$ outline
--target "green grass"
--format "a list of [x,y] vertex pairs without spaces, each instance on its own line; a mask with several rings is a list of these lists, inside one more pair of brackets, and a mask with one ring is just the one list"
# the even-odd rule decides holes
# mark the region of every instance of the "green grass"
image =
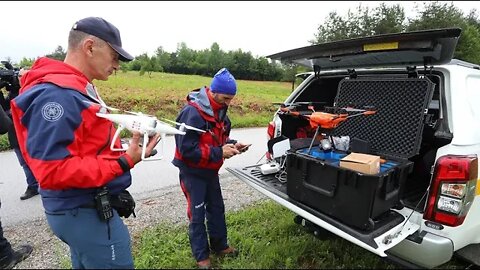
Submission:
[[[227,212],[226,217],[229,243],[240,250],[239,258],[219,258],[212,256],[212,264],[214,268],[231,269],[401,269],[400,267],[389,262],[366,250],[336,236],[318,238],[301,226],[294,223],[294,213],[270,200],[263,200],[235,212]],[[133,250],[136,269],[182,268],[180,269],[195,268],[195,261],[192,256],[187,233],[188,229],[187,224],[179,225],[166,222],[162,222],[134,237],[134,245]],[[454,258],[450,262],[435,269],[464,269],[468,264]]]
[[[294,214],[288,210],[271,201],[263,201],[236,212],[230,212],[226,215],[229,238],[229,243],[240,250],[240,256],[236,258],[215,258],[212,262],[215,268],[270,269],[303,268],[362,268],[393,269],[394,266],[380,259],[376,256],[342,239],[336,238],[322,241],[309,233],[302,227],[293,222]],[[195,262],[191,254],[187,233],[188,229],[186,225],[176,225],[168,223],[162,223],[154,228],[146,230],[134,241],[134,255],[136,268],[195,268]]]
[[10,149],[10,143],[9,145],[7,134],[3,134],[5,135],[0,135],[0,151],[5,151]]

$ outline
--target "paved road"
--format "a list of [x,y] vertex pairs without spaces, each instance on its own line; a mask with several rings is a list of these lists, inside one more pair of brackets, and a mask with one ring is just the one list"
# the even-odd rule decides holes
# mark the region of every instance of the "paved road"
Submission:
[[[22,202],[19,198],[26,188],[25,176],[13,151],[8,151],[0,153],[0,197],[2,204],[0,212],[1,220],[3,226],[9,226],[21,222],[35,219],[44,216],[40,195]],[[131,172],[133,176],[133,182],[129,190],[135,198],[142,199],[148,197],[151,192],[169,186],[178,184],[178,169],[169,162],[173,159],[174,147],[174,138],[170,136],[166,138],[164,155],[164,159],[159,161],[154,161],[142,162],[136,165]],[[220,171],[220,174],[228,174],[224,167],[233,166],[245,166],[255,164],[261,159],[266,150],[266,128],[250,128],[246,129],[234,129],[231,133],[231,137],[245,143],[251,143],[253,144],[248,151],[232,158],[227,160]],[[161,154],[162,150],[162,141],[157,145],[157,149]]]

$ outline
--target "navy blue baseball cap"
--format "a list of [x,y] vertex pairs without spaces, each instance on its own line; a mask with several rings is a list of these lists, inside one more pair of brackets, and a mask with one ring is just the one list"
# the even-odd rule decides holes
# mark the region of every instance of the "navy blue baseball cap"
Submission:
[[99,17],[88,17],[78,21],[72,26],[72,30],[77,30],[97,37],[103,40],[109,44],[119,55],[119,59],[122,61],[130,61],[134,59],[134,58],[122,48],[122,44],[119,30],[115,26],[104,19]]

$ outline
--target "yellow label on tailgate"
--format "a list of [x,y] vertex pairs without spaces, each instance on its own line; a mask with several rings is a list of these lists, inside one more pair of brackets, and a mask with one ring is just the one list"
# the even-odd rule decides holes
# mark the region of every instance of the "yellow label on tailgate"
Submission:
[[363,46],[363,50],[366,51],[372,51],[387,50],[391,50],[398,49],[398,42],[392,42],[388,43],[382,43],[368,44],[364,44]]

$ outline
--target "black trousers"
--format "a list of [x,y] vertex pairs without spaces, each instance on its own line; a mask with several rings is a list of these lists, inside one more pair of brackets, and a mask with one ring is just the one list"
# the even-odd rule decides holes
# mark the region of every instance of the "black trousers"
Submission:
[[[0,223],[0,265],[1,265],[6,261],[10,260],[11,257],[13,253],[13,251],[10,244],[3,234],[3,229],[1,225],[1,220]],[[0,203],[0,209],[1,207],[1,201]]]

